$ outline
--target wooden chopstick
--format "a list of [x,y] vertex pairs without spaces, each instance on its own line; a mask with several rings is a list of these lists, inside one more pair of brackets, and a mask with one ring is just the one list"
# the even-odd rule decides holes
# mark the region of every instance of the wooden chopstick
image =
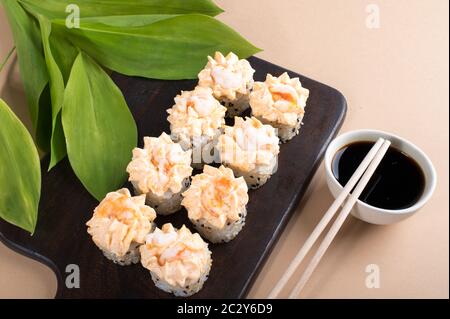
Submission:
[[[276,298],[289,280],[304,258],[328,224],[363,174],[368,168],[371,163],[373,163],[376,157],[378,162],[375,167],[372,165],[374,172],[389,146],[390,142],[380,138],[375,144],[358,167],[339,195],[335,200],[313,231],[288,267],[282,277],[272,290],[268,296],[268,298]],[[310,267],[308,277],[302,276],[302,280],[296,286],[290,296],[294,296],[298,294],[312,273],[316,265]],[[373,173],[373,171],[368,178],[366,183],[361,187],[364,188]],[[325,251],[323,251],[318,260],[314,260],[317,264]],[[337,227],[336,234],[340,227],[341,226]],[[354,204],[350,206],[349,212]],[[334,235],[331,239],[330,244],[334,237]],[[381,157],[377,156],[381,153]],[[358,195],[356,199],[360,196]],[[329,244],[325,248],[326,249]]]
[[294,288],[288,298],[295,298],[301,291],[307,282],[336,235],[341,227],[361,194],[386,153],[391,143],[391,142],[386,139],[373,160],[357,185],[354,191],[350,194],[349,198],[338,216],[323,240],[317,251],[306,268],[298,283]]

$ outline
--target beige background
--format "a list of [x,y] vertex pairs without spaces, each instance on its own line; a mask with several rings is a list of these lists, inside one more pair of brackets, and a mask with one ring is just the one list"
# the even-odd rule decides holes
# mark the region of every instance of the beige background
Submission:
[[[389,226],[373,226],[352,218],[348,220],[300,297],[309,298],[449,298],[449,178],[449,121],[449,67],[448,0],[442,0],[258,0],[217,0],[218,4],[227,11],[219,17],[264,50],[258,56],[291,69],[337,88],[347,97],[349,112],[342,131],[363,128],[373,128],[389,131],[411,140],[423,149],[435,164],[439,177],[437,189],[431,201],[415,216],[398,224]],[[307,193],[251,290],[249,297],[265,297],[281,275],[294,255],[332,201],[324,180],[324,170],[321,166]],[[35,297],[50,298],[55,295],[56,281],[51,271],[38,263],[18,255],[0,244],[0,297]],[[5,70],[0,76],[0,84],[5,83],[0,96],[16,107],[23,102],[23,93],[17,76]],[[365,266],[373,263],[379,265],[381,274],[381,288],[368,290],[365,285]],[[366,28],[366,6],[372,2],[380,7],[380,29]],[[4,57],[11,45],[11,38],[3,16],[0,11],[0,57]]]

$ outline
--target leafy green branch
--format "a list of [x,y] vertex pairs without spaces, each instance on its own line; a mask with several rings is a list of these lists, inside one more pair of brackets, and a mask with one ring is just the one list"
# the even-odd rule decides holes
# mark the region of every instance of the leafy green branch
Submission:
[[[137,143],[137,128],[122,93],[102,68],[106,68],[123,74],[169,80],[194,78],[205,63],[206,57],[216,51],[233,52],[244,58],[260,51],[235,31],[213,17],[224,11],[210,0],[76,0],[82,16],[79,28],[66,27],[67,6],[75,2],[71,0],[0,0],[6,13],[13,35],[28,106],[33,125],[36,143],[41,150],[50,153],[49,171],[67,156],[76,175],[88,191],[99,201],[108,192],[120,187],[126,180],[125,168]],[[3,100],[0,100],[0,212],[0,217],[32,233],[36,225],[41,183],[41,172],[37,150],[29,133]]]

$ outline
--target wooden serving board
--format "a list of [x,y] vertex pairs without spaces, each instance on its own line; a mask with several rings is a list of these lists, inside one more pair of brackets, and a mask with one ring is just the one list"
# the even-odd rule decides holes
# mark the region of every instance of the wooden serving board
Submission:
[[[346,111],[346,99],[335,89],[257,58],[252,57],[249,61],[256,70],[255,80],[262,81],[267,73],[279,75],[286,70],[292,76],[299,76],[303,86],[311,90],[303,125],[299,135],[281,147],[278,170],[264,186],[257,190],[251,190],[246,225],[234,240],[225,244],[211,245],[213,263],[209,278],[201,291],[191,298],[244,298],[263,264],[297,206],[323,157],[326,147],[338,131],[344,119]],[[47,174],[48,158],[42,161],[42,196],[40,202],[38,222],[34,236],[18,228],[0,220],[0,240],[10,248],[47,265],[55,272],[58,282],[57,298],[172,298],[173,296],[156,288],[151,280],[149,272],[139,264],[123,267],[115,264],[105,258],[87,233],[85,224],[90,218],[98,202],[85,190],[72,171],[66,158]],[[169,133],[166,109],[173,105],[173,98],[182,90],[192,90],[197,81],[159,81],[113,74],[113,78],[122,91],[137,123],[139,134],[139,146],[143,145],[142,136],[159,136],[162,131]],[[66,268],[68,264],[77,264],[80,270],[80,288],[65,288]],[[158,226],[170,221],[178,228],[184,223],[193,230],[184,210],[173,215],[156,219]]]

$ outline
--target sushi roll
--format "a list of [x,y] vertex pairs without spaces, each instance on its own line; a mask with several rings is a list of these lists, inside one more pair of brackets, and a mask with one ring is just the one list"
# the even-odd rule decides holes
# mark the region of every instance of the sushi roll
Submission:
[[107,258],[120,265],[128,265],[139,262],[140,258],[139,250],[139,246],[145,242],[145,238],[155,227],[153,221],[156,217],[155,211],[150,207],[145,205],[145,195],[132,197],[128,189],[124,188],[117,191],[108,193],[106,196],[95,209],[92,217],[86,224],[88,227],[87,232],[91,235],[94,242],[102,251]]
[[219,103],[214,97],[210,88],[197,87],[192,91],[184,91],[175,98],[175,105],[167,111],[169,113],[168,120],[170,122],[171,136],[174,141],[180,143],[184,150],[192,149],[192,167],[201,169],[204,163],[210,163],[216,160],[214,157],[215,152],[214,148],[217,142],[217,138],[222,134],[222,128],[225,123],[225,119],[226,108]]
[[142,266],[150,271],[151,277],[156,286],[160,289],[178,296],[186,297],[195,294],[201,289],[209,274],[212,262],[211,253],[206,242],[205,243],[198,233],[192,234],[190,230],[183,225],[178,231],[169,223],[163,225],[161,229],[158,228],[146,237],[146,243],[140,247],[141,259]]
[[189,180],[192,173],[191,160],[191,150],[184,151],[180,145],[172,141],[169,135],[163,132],[158,138],[152,137],[144,137],[144,149],[138,148],[133,149],[133,155],[132,160],[127,167],[127,171],[129,174],[129,180],[133,185],[136,193],[146,195],[146,203],[154,208],[158,214],[167,215],[175,212],[181,208],[182,193],[189,185]]
[[255,82],[253,91],[250,95],[250,103],[253,116],[257,118],[265,124],[269,124],[277,129],[279,138],[283,143],[291,139],[298,134],[305,111],[306,104],[309,94],[309,90],[302,87],[299,78],[292,78],[292,80],[286,72],[279,77],[275,77],[269,74],[267,76],[265,82]]
[[219,137],[218,147],[220,155],[220,159],[223,164],[233,170],[236,176],[243,176],[249,188],[255,189],[265,184],[270,177],[277,169],[277,162],[279,151],[279,139],[273,126],[263,124],[257,119],[253,117],[244,119],[237,116],[233,127],[225,126],[224,134]]
[[249,95],[254,83],[253,76],[255,71],[247,60],[243,59],[239,60],[238,56],[230,52],[225,58],[220,52],[216,52],[214,58],[208,56],[208,62],[205,67],[198,75],[199,80],[198,85],[203,87],[207,87],[211,88],[216,99],[228,108],[227,117],[233,117],[242,114],[249,106]]
[[189,219],[193,224],[198,232],[212,243],[221,243],[230,241],[240,232],[244,225],[247,212],[246,205],[249,199],[248,194],[248,188],[243,177],[235,178],[232,170],[223,166],[216,168],[205,164],[203,174],[194,175],[190,188],[183,193],[183,199],[182,204],[187,210]]

